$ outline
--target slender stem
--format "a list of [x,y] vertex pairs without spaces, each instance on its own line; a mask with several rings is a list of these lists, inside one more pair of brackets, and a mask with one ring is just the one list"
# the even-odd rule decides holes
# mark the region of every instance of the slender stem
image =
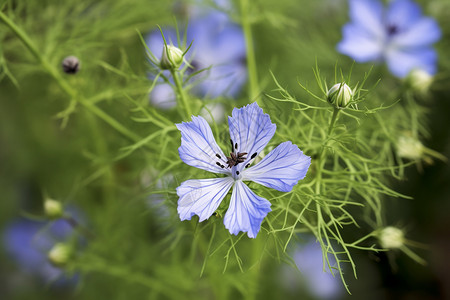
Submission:
[[0,19],[12,30],[28,49],[42,65],[45,70],[51,75],[61,88],[63,90],[73,99],[74,99],[98,117],[100,118],[126,137],[134,141],[139,141],[141,138],[125,127],[103,111],[101,109],[87,101],[77,96],[76,90],[71,87],[66,80],[63,79],[56,70],[40,53],[27,34],[16,25],[10,18],[0,11]]
[[321,180],[322,169],[323,169],[326,160],[324,155],[326,146],[327,146],[328,142],[328,140],[335,126],[336,121],[337,121],[340,110],[340,109],[334,107],[333,113],[329,126],[325,140],[324,144],[323,144],[318,156],[317,164],[316,177],[316,182],[315,191],[317,195],[320,194]]
[[[99,156],[105,158],[109,157],[108,148],[105,141],[102,137],[102,133],[100,130],[98,121],[93,114],[88,111],[85,111],[85,118],[89,127],[93,130],[91,130],[91,135],[92,141],[94,145]],[[103,197],[106,201],[114,201],[114,191],[113,187],[115,186],[114,179],[114,173],[110,164],[109,160],[105,160],[103,163],[106,170],[104,177],[104,184],[101,185]]]
[[332,132],[334,128],[334,126],[337,120],[338,115],[340,111],[341,110],[335,107],[334,108],[334,109],[331,121],[328,129],[327,138],[328,140],[328,138]]
[[188,102],[187,97],[185,93],[180,79],[176,70],[170,69],[172,70],[170,70],[176,86],[178,97],[176,97],[180,100],[186,114],[186,118],[187,116],[188,118],[192,116],[192,112]]
[[[253,240],[252,239],[252,244],[251,249],[253,258],[259,260],[261,255],[260,253],[263,246],[261,238],[257,238]],[[260,282],[261,267],[261,263],[259,262],[255,262],[252,269],[249,270],[249,276],[251,276],[251,281],[257,283],[255,282]],[[248,288],[248,293],[246,299],[251,300],[257,299],[258,297],[258,289],[254,287],[249,289]],[[255,265],[258,264],[260,265]]]
[[245,39],[246,47],[247,64],[249,79],[249,93],[250,99],[255,99],[256,101],[260,91],[258,83],[258,77],[256,63],[253,41],[251,28],[251,24],[250,19],[248,14],[249,6],[249,0],[240,0],[241,7],[241,22],[243,29]]
[[82,258],[76,262],[75,267],[87,272],[96,272],[118,278],[121,280],[142,285],[148,288],[150,291],[162,294],[164,299],[182,299],[184,295],[177,287],[176,283],[170,284],[162,284],[160,279],[158,279],[157,274],[151,276],[151,275],[132,268],[128,265],[118,264],[109,260],[107,262],[103,256],[88,254],[83,254]]
[[25,45],[36,58],[41,62],[41,58],[40,54],[38,50],[28,37],[19,27],[15,25],[15,23],[2,12],[0,10],[0,18],[22,41]]
[[419,125],[419,119],[418,106],[416,102],[415,102],[411,93],[407,92],[405,95],[406,101],[406,108],[407,112],[411,115],[411,131],[414,138],[418,138],[419,136],[419,129],[418,123]]

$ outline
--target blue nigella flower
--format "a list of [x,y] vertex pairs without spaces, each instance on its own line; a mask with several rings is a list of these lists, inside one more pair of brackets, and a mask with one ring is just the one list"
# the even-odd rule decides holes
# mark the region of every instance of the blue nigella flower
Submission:
[[[220,96],[232,98],[236,97],[241,90],[247,78],[245,41],[241,28],[236,24],[230,21],[226,15],[220,12],[213,12],[193,20],[188,24],[186,35],[188,45],[193,40],[192,46],[185,56],[186,59],[194,69],[187,69],[192,73],[204,69],[209,69],[194,76],[195,84],[192,89],[193,93],[200,97],[216,98]],[[163,108],[173,107],[176,103],[174,93],[170,91],[170,86],[166,83],[162,83],[156,86],[150,94],[150,98],[153,104]],[[146,39],[147,46],[157,57],[161,55],[164,43],[159,30],[152,32]],[[179,47],[175,30],[169,28],[163,30],[167,43]]]
[[227,175],[221,178],[190,180],[185,181],[176,189],[179,197],[178,206],[178,213],[181,220],[190,220],[193,215],[198,215],[200,223],[207,219],[213,214],[229,191],[233,187],[230,204],[224,218],[225,227],[236,236],[240,231],[245,232],[251,238],[255,238],[260,229],[261,222],[271,210],[269,201],[256,195],[243,181],[252,181],[283,192],[288,192],[305,176],[310,164],[310,157],[306,156],[297,146],[288,141],[279,145],[254,166],[250,166],[257,156],[265,147],[275,133],[276,125],[271,123],[270,116],[264,113],[256,102],[239,109],[235,108],[228,119],[232,150],[228,158],[217,144],[215,140],[210,127],[202,116],[192,117],[192,121],[176,124],[182,135],[181,144],[179,151],[180,158],[187,164],[213,173]]
[[343,26],[343,39],[338,45],[338,51],[351,57],[357,62],[386,61],[389,69],[395,76],[402,78],[415,69],[421,69],[433,75],[436,71],[437,52],[432,48],[432,44],[439,40],[441,36],[440,28],[434,19],[423,16],[419,5],[410,0],[392,0],[385,10],[380,0],[350,0],[350,14],[351,22]]
[[73,227],[64,219],[60,219],[50,222],[36,221],[23,218],[18,218],[7,225],[3,234],[3,242],[6,252],[17,264],[20,269],[25,273],[33,275],[47,283],[54,283],[60,286],[62,285],[75,284],[78,276],[66,276],[63,270],[50,263],[47,255],[52,248],[56,243],[66,241],[71,237],[74,232]]

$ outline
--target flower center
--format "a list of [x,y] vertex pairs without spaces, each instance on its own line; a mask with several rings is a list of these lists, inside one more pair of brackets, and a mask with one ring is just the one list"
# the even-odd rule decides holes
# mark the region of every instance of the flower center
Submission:
[[[217,153],[216,152],[216,156],[220,161],[215,162],[220,168],[225,168],[225,165],[221,162],[225,163],[227,168],[233,168],[231,167],[236,166],[240,163],[242,163],[247,159],[246,155],[249,153],[245,152],[239,152],[237,151],[238,147],[238,144],[233,142],[230,138],[230,140],[232,148],[232,152],[230,152],[230,156],[226,157],[226,161]],[[252,154],[251,159],[253,159],[256,157],[257,153],[256,152]],[[247,168],[250,166],[250,163],[249,163],[244,167]],[[239,175],[239,171],[236,171],[237,175]]]
[[389,37],[391,37],[395,35],[399,32],[399,27],[394,24],[390,24],[386,26],[386,30]]

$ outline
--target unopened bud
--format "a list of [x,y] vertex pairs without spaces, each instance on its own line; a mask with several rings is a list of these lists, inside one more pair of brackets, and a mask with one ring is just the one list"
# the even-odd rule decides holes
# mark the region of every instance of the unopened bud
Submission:
[[412,90],[422,94],[426,94],[428,91],[433,81],[433,76],[431,75],[427,72],[421,69],[414,69],[414,70],[410,72],[406,79],[408,83]]
[[334,85],[334,86],[330,88],[327,94],[327,100],[332,104],[338,108],[343,108],[347,106],[351,100],[353,95],[353,93],[351,89],[347,84],[343,83],[339,83]]
[[49,198],[44,201],[44,209],[45,215],[51,219],[55,219],[59,218],[63,216],[63,211],[62,204],[58,201],[51,199],[50,200]]
[[68,56],[63,60],[62,65],[63,71],[68,74],[76,74],[79,70],[81,68],[81,64],[78,58],[74,56]]
[[402,230],[398,228],[392,226],[388,226],[381,230],[381,231],[379,235],[379,240],[382,247],[388,249],[400,248],[404,243],[404,234]]
[[398,156],[404,158],[408,159],[415,160],[422,158],[424,151],[424,147],[422,143],[417,139],[411,136],[407,135],[402,135],[398,138],[397,145],[397,152]]
[[61,267],[65,265],[69,260],[71,256],[72,252],[72,248],[68,245],[63,243],[56,243],[49,252],[48,254],[48,258],[50,262],[56,266]]
[[174,46],[170,45],[164,45],[163,50],[160,62],[160,67],[163,69],[178,69],[181,65],[183,62],[183,52],[178,48]]

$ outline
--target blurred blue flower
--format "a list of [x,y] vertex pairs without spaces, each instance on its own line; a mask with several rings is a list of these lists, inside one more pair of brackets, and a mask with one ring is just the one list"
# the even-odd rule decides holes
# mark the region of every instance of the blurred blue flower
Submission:
[[343,39],[338,45],[338,51],[351,57],[357,62],[386,61],[389,69],[395,76],[402,78],[415,69],[421,69],[432,75],[436,72],[437,53],[432,47],[433,43],[437,42],[441,36],[440,28],[434,19],[423,16],[419,5],[410,0],[392,0],[385,10],[381,1],[377,0],[350,0],[350,14],[351,22],[343,26]]
[[[303,245],[297,245],[298,247],[293,254],[293,258],[296,265],[302,276],[301,277],[302,280],[300,286],[294,269],[290,268],[284,268],[282,276],[283,283],[288,288],[292,290],[301,289],[305,289],[312,295],[313,295],[319,299],[338,299],[343,291],[343,286],[338,274],[336,278],[332,273],[324,271],[324,263],[322,249],[319,243],[313,239],[309,239],[307,243]],[[335,258],[329,255],[328,259],[332,267],[336,264]]]
[[213,214],[227,194],[233,185],[230,204],[224,218],[224,224],[231,234],[237,235],[240,231],[245,232],[251,238],[255,238],[260,229],[262,221],[270,210],[270,201],[256,195],[243,181],[252,181],[283,192],[288,192],[305,176],[310,164],[310,157],[306,156],[298,147],[289,141],[281,144],[273,150],[254,166],[250,166],[257,156],[264,148],[275,133],[276,125],[271,123],[270,116],[264,113],[257,103],[253,103],[242,108],[233,110],[232,116],[228,118],[232,150],[229,157],[225,155],[217,144],[206,120],[200,116],[193,116],[191,122],[184,122],[175,126],[181,131],[182,137],[179,152],[180,158],[187,164],[214,173],[228,176],[212,179],[186,180],[176,189],[179,197],[178,206],[178,212],[181,220],[190,220],[193,215],[198,215],[200,223],[207,219]]
[[[185,57],[190,63],[194,69],[187,69],[191,74],[202,69],[209,69],[194,76],[195,83],[192,88],[192,92],[199,97],[204,97],[215,98],[219,96],[234,98],[239,93],[247,78],[245,41],[241,28],[237,25],[231,22],[225,14],[220,12],[212,12],[190,21],[187,30],[186,36],[188,45],[193,40],[192,46]],[[153,104],[163,108],[171,107],[175,105],[175,94],[168,91],[170,87],[167,83],[161,82],[161,85],[157,85],[151,93],[150,97]],[[164,42],[158,29],[149,34],[146,40],[149,49],[158,57],[162,54]],[[178,43],[175,29],[168,28],[163,30],[167,43],[172,44],[183,49]],[[167,86],[162,88],[157,86]]]
[[36,221],[23,218],[18,218],[7,225],[3,235],[3,242],[6,252],[24,273],[35,276],[47,283],[52,283],[59,285],[75,284],[77,280],[77,276],[66,276],[63,270],[50,263],[47,256],[49,252],[56,243],[66,241],[70,238],[74,231],[73,227],[64,219],[60,219],[50,222]]

